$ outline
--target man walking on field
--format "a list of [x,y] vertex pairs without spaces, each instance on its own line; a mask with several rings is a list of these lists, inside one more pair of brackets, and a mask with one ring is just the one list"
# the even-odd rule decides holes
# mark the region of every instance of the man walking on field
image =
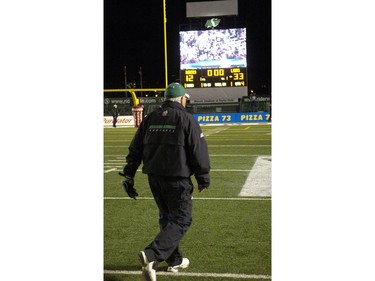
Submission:
[[182,85],[172,82],[165,91],[165,101],[162,106],[145,117],[139,127],[130,145],[125,167],[120,175],[124,176],[122,187],[132,199],[139,195],[134,188],[134,177],[139,166],[143,160],[142,172],[147,174],[151,191],[159,210],[159,219],[160,231],[149,245],[138,254],[142,267],[142,273],[145,281],[156,281],[156,268],[158,263],[164,261],[168,264],[168,272],[178,272],[178,269],[189,267],[189,260],[183,257],[179,247],[180,241],[192,223],[192,202],[193,184],[190,177],[194,175],[197,182],[199,192],[210,186],[210,164],[207,145],[200,127],[192,115],[186,112],[186,103],[189,96]]

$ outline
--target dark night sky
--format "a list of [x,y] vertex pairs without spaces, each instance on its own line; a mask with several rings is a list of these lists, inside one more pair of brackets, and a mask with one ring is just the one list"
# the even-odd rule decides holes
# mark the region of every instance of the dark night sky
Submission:
[[[165,74],[164,65],[163,0],[156,1],[142,0],[133,1],[117,0],[104,0],[104,89],[124,88],[124,66],[127,65],[127,82],[139,82],[138,67],[142,67],[143,88],[158,87],[164,87],[165,83],[164,78]],[[239,13],[236,21],[247,27],[248,57],[248,80],[249,88],[269,93],[271,88],[271,0],[238,0],[238,9]],[[190,22],[186,15],[186,2],[200,2],[189,0],[166,0],[167,20],[168,82],[172,82],[179,78],[179,34],[180,26]],[[227,18],[228,21],[234,18]]]

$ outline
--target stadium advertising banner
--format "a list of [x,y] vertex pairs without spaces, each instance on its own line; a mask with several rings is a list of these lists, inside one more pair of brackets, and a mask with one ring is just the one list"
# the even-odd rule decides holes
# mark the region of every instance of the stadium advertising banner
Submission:
[[220,124],[241,123],[254,123],[271,122],[270,117],[271,117],[270,112],[247,112],[249,113],[243,112],[245,113],[226,113],[204,114],[194,114],[194,118],[198,121],[199,124]]
[[[116,126],[129,126],[134,127],[135,125],[133,116],[120,116],[117,118],[117,122]],[[113,126],[113,117],[111,116],[104,116],[104,121],[103,119],[104,125],[105,127],[109,127]]]
[[[242,123],[246,124],[247,123],[260,123],[271,122],[271,117],[269,112],[245,112],[243,113],[225,113],[203,114],[193,114],[194,118],[197,120],[199,124],[221,124]],[[133,127],[135,126],[134,120],[133,116],[119,116],[117,122],[117,126],[122,127],[126,126]],[[113,116],[104,116],[103,123],[104,127],[111,127],[113,124]]]

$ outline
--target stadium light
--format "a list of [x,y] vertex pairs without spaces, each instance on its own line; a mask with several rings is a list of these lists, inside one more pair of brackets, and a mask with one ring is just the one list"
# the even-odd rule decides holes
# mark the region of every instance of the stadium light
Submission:
[[213,18],[208,20],[207,20],[205,24],[205,27],[208,28],[214,28],[218,26],[221,20],[217,18]]

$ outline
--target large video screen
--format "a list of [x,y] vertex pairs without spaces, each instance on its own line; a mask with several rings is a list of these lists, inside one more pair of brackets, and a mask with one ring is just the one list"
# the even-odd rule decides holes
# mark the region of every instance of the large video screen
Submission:
[[236,67],[247,68],[246,28],[231,28],[229,29],[216,29],[202,30],[180,31],[180,70],[189,69],[222,68],[231,68]]

